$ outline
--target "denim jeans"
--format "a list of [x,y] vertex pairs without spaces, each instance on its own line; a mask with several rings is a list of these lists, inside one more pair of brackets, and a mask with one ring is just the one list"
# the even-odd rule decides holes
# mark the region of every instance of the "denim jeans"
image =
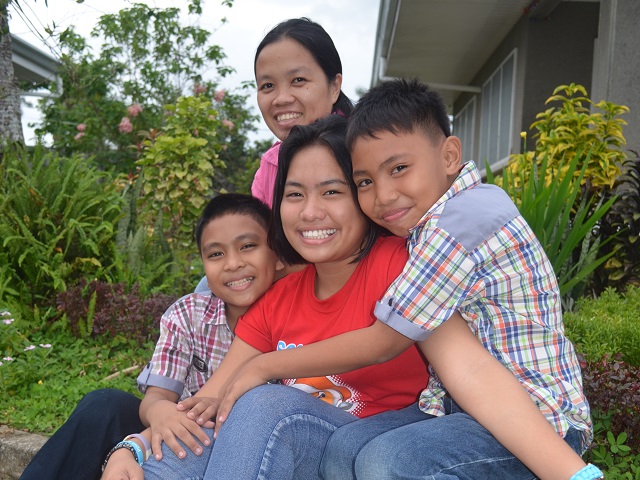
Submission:
[[76,479],[91,480],[101,478],[101,465],[109,450],[128,434],[141,431],[144,427],[139,419],[139,412],[140,399],[128,393],[113,389],[101,389],[89,393],[83,397],[65,423],[47,441],[33,458],[20,477],[21,480]]
[[[339,428],[329,439],[321,464],[321,474],[325,480],[341,479],[379,480],[403,479],[441,480],[450,479],[484,479],[501,480],[536,479],[535,475],[508,451],[485,429],[448,398],[446,405],[447,415],[436,417],[422,413],[416,404],[399,411],[386,412]],[[580,453],[582,435],[576,430],[571,430],[565,439],[573,449]]]
[[339,427],[358,418],[295,388],[279,385],[264,385],[251,390],[239,399],[221,430],[215,443],[199,457],[187,451],[187,457],[181,461],[163,445],[163,459],[160,463],[151,459],[144,464],[145,480],[169,478],[187,480],[213,479],[218,480],[246,480],[261,479],[274,480],[301,479],[308,480],[319,479],[319,466],[327,439]]

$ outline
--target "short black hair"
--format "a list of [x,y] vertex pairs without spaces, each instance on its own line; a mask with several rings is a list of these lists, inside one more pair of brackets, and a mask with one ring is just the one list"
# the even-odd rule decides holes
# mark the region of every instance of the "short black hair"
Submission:
[[271,209],[262,201],[250,195],[234,193],[228,193],[215,196],[208,202],[196,224],[194,233],[199,252],[202,253],[202,236],[204,228],[213,220],[229,214],[240,215],[248,215],[267,231],[271,220]]
[[285,262],[289,264],[299,264],[307,262],[291,245],[284,234],[280,212],[289,169],[294,156],[306,148],[313,146],[323,146],[329,150],[341,170],[348,185],[354,202],[358,210],[366,221],[367,228],[361,251],[354,260],[355,263],[365,257],[374,245],[381,231],[379,227],[363,214],[359,206],[356,186],[352,178],[352,167],[351,158],[345,143],[347,120],[339,115],[330,115],[305,126],[297,125],[291,131],[280,147],[278,165],[274,191],[273,216],[269,231],[269,245],[280,257]]
[[346,140],[347,146],[351,150],[355,141],[361,137],[375,138],[376,132],[411,133],[420,130],[430,137],[434,142],[443,135],[448,138],[451,134],[450,122],[445,103],[439,93],[431,89],[428,85],[417,80],[395,79],[385,81],[369,90],[357,103],[351,115]]
[[[285,20],[277,25],[267,33],[257,48],[254,61],[254,75],[258,56],[265,47],[273,43],[286,39],[293,39],[308,51],[325,74],[329,82],[334,81],[337,74],[342,74],[342,66],[340,57],[332,39],[322,26],[305,17]],[[338,98],[331,111],[337,112],[347,116],[352,112],[353,104],[341,90]]]

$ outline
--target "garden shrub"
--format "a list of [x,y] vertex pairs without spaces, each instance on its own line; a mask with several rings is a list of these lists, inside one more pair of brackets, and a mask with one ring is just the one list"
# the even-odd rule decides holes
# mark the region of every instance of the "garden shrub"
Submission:
[[608,288],[597,299],[585,298],[579,299],[574,312],[565,313],[564,321],[568,336],[576,346],[576,350],[584,355],[589,362],[597,361],[605,355],[612,357],[620,353],[624,361],[636,367],[640,367],[640,322],[637,315],[640,310],[640,287],[629,287],[625,293],[618,293],[612,288]]
[[[547,185],[555,178],[564,177],[570,159],[577,154],[581,156],[580,166],[587,164],[582,184],[597,191],[613,187],[615,180],[620,173],[620,165],[626,156],[623,148],[626,143],[623,133],[623,127],[627,123],[619,116],[629,112],[628,107],[604,101],[594,103],[588,98],[586,90],[582,85],[572,84],[558,86],[544,104],[554,103],[554,105],[536,116],[537,120],[530,127],[534,132],[535,146],[534,150],[512,155],[506,168],[513,175],[519,174],[525,184],[528,180],[528,175],[533,171],[534,165],[540,166],[546,157],[549,167]],[[573,173],[578,175],[579,169]]]
[[123,336],[140,344],[150,340],[154,342],[158,339],[160,318],[169,306],[175,301],[177,297],[159,293],[152,294],[143,299],[136,284],[128,290],[123,283],[111,284],[105,282],[95,281],[89,283],[83,282],[57,295],[57,301],[58,311],[66,318],[73,333],[79,337]]
[[114,187],[109,175],[92,167],[81,157],[64,158],[48,152],[43,147],[36,147],[32,153],[19,148],[6,149],[0,165],[0,274],[0,300],[11,295],[32,306],[36,304],[51,305],[56,294],[82,278],[106,278],[115,258],[115,224],[120,216],[121,197]]
[[[613,253],[613,257],[608,260],[603,269],[599,269],[598,276],[601,285],[615,286],[620,289],[629,284],[640,286],[640,164],[640,157],[636,151],[630,151],[630,156],[621,164],[621,175],[617,178],[612,192],[617,198],[611,209],[605,216],[600,226],[600,234],[604,237],[616,236],[605,248]],[[600,291],[603,288],[598,285]]]
[[607,354],[595,361],[586,361],[582,368],[584,390],[592,409],[597,412],[599,416],[608,418],[607,429],[617,436],[623,432],[627,434],[627,444],[640,453],[640,367],[631,365],[623,361],[620,354],[613,356]]

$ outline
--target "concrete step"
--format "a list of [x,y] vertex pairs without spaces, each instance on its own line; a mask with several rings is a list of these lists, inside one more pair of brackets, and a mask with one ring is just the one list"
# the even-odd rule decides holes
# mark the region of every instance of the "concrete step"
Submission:
[[4,425],[0,425],[0,480],[11,480],[18,479],[26,466],[48,438],[44,436],[30,433],[13,429]]

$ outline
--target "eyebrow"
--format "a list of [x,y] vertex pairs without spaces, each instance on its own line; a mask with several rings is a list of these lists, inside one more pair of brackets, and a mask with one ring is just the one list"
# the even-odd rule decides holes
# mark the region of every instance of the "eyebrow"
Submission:
[[[234,242],[253,241],[260,241],[260,236],[254,233],[246,233],[239,235],[233,239]],[[221,242],[214,242],[216,241],[205,244],[203,247],[203,251],[208,249],[219,248],[223,245]]]
[[[389,166],[392,163],[401,159],[407,155],[405,154],[397,154],[393,155],[386,160],[379,164],[376,170],[379,171],[383,170]],[[360,176],[368,174],[368,170],[361,169],[359,170],[355,170],[352,172],[352,176]]]
[[[298,74],[305,73],[309,68],[303,65],[301,65],[289,70],[285,72],[284,71],[285,76],[290,76]],[[257,81],[262,81],[271,79],[274,76],[268,73],[266,74],[258,75],[256,78]]]
[[[345,180],[341,179],[329,179],[318,183],[313,186],[320,187],[333,185],[338,184],[348,186],[348,184]],[[303,184],[299,182],[292,181],[286,180],[285,187],[290,186],[288,187],[293,187],[304,188]]]

